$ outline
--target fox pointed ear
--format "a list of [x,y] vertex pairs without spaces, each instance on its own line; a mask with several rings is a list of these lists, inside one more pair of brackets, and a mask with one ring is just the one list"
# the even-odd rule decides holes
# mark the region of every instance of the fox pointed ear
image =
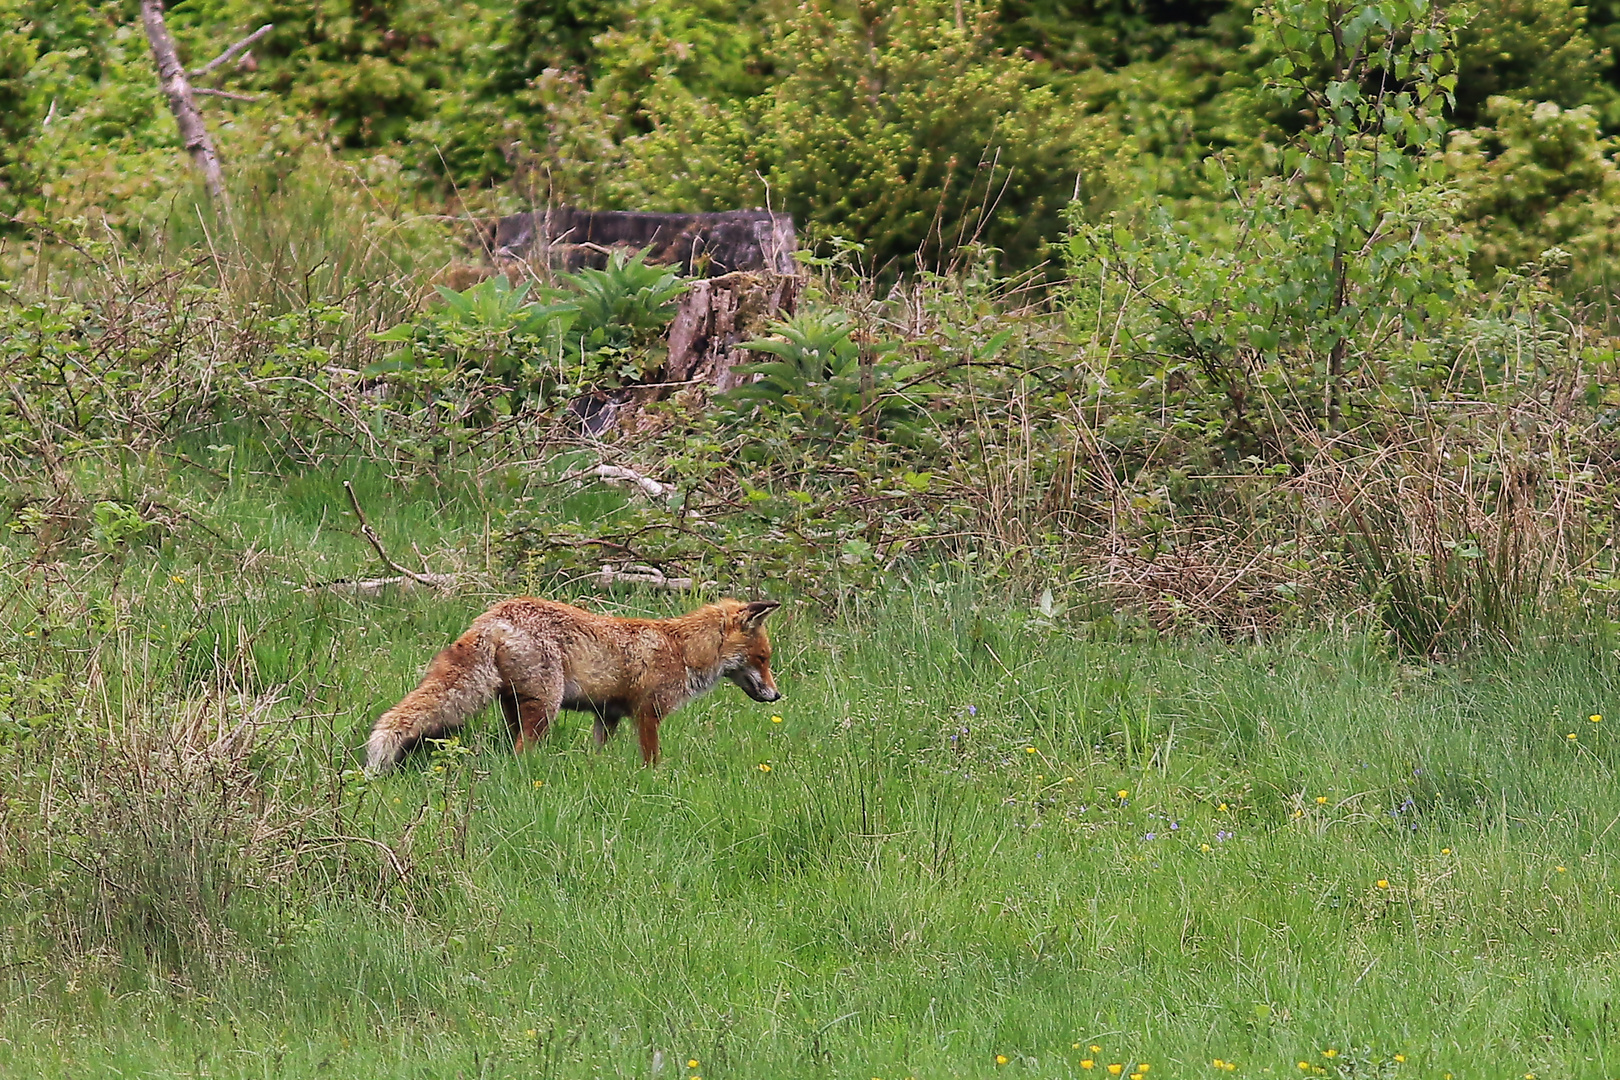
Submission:
[[753,601],[744,605],[741,611],[741,624],[743,628],[751,630],[759,627],[768,614],[781,606],[779,602],[773,601]]

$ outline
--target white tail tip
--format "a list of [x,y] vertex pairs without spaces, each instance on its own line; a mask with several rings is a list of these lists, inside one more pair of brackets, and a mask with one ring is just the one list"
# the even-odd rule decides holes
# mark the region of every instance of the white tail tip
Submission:
[[398,762],[407,739],[403,733],[386,730],[374,730],[367,743],[366,772],[373,776],[379,776],[390,772]]

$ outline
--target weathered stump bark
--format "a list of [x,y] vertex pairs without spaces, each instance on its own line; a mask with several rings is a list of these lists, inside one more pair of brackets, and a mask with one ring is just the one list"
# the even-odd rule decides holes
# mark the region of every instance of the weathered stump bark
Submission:
[[493,261],[519,260],[563,270],[605,266],[611,251],[648,252],[648,262],[677,265],[689,276],[719,277],[739,270],[794,275],[799,269],[792,256],[797,249],[796,231],[790,215],[757,210],[691,214],[576,210],[566,207],[502,217],[486,230],[484,242]]
[[765,332],[770,322],[791,316],[796,309],[801,281],[796,275],[738,272],[699,281],[683,296],[669,331],[669,347],[664,382],[702,381],[723,392],[742,382],[734,368],[757,358],[738,345]]

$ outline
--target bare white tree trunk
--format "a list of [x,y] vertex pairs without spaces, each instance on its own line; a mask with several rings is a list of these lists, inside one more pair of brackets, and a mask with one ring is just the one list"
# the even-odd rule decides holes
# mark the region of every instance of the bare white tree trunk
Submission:
[[202,173],[208,195],[218,206],[226,208],[228,203],[221,163],[198,108],[184,67],[180,62],[174,41],[164,21],[163,0],[141,0],[143,23],[158,70],[160,83],[176,119],[183,144]]

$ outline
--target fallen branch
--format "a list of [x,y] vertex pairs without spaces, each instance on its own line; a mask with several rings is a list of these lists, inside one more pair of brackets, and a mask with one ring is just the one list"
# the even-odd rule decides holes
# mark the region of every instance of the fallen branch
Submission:
[[257,30],[229,47],[218,56],[201,67],[193,70],[190,74],[192,78],[199,78],[227,62],[267,34],[273,29],[273,24],[266,24]]
[[665,484],[627,467],[607,464],[599,464],[590,469],[571,471],[563,477],[564,481],[592,478],[614,483],[627,483],[634,484],[651,497],[660,498],[675,493],[676,489],[673,485]]
[[[355,579],[339,579],[300,587],[299,591],[306,593],[326,591],[348,591],[363,595],[375,595],[392,586],[412,586],[416,583],[413,578],[398,575],[388,577]],[[296,582],[284,581],[288,585],[296,585]]]
[[611,565],[602,565],[596,580],[603,585],[610,585],[616,583],[631,583],[675,590],[690,590],[694,585],[694,579],[689,577],[670,578],[657,568],[638,564],[628,564],[621,568],[616,568]]
[[[369,524],[350,482],[345,480],[344,487],[359,522],[362,534],[369,542],[385,566],[401,577],[415,582],[440,588],[449,588],[455,586],[454,576],[429,573],[417,573],[395,562],[387,553],[377,535]],[[332,584],[345,584],[357,588],[367,584],[379,589],[384,585],[398,583],[399,578],[385,580],[376,578],[366,582],[348,582]]]

